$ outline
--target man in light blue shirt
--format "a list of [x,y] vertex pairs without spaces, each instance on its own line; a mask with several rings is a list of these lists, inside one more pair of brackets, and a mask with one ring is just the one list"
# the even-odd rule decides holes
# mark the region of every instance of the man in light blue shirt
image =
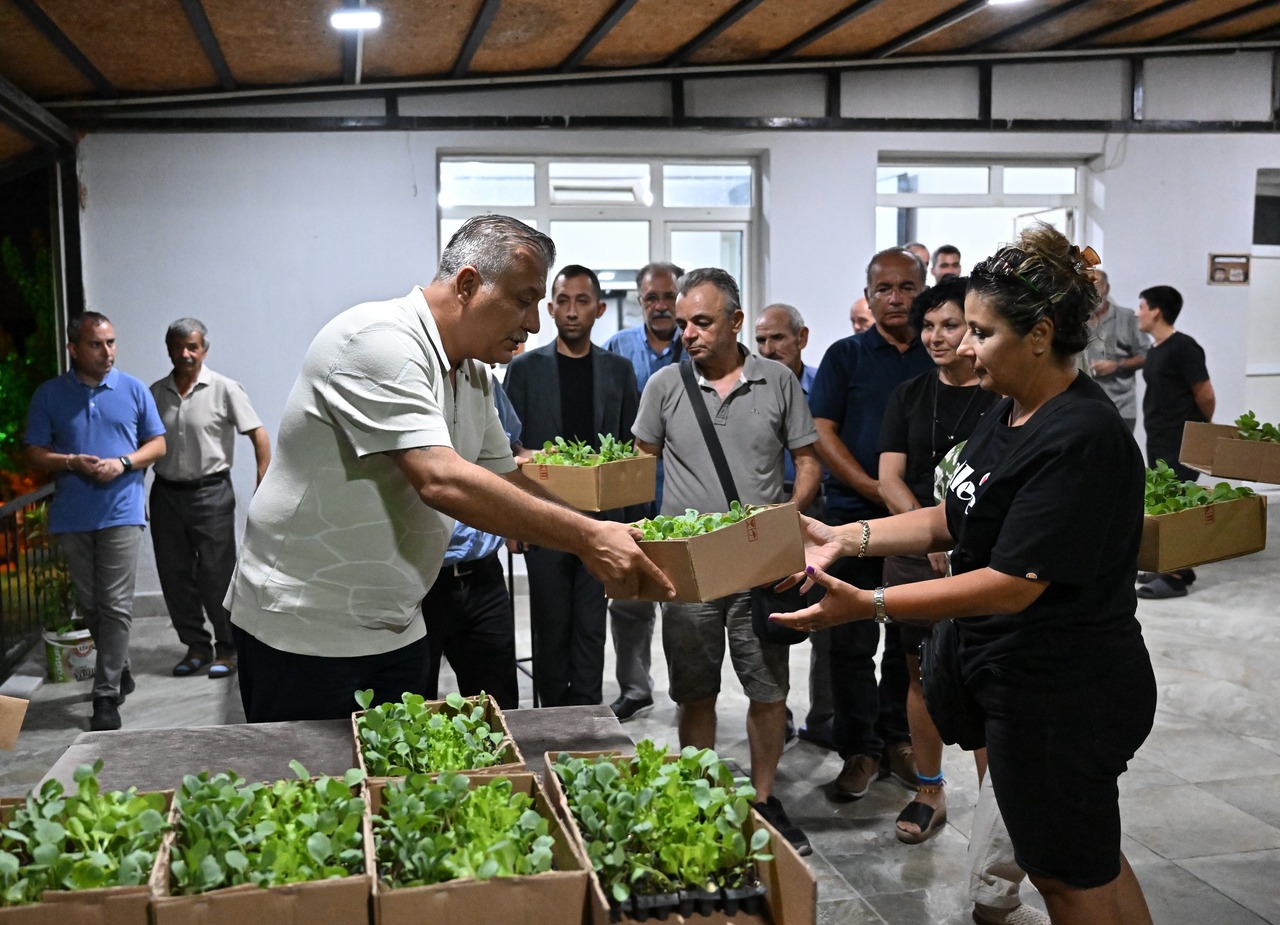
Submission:
[[[426,697],[438,699],[441,656],[446,657],[457,678],[457,691],[468,697],[483,691],[491,695],[502,709],[516,709],[519,705],[514,614],[498,553],[505,540],[457,521],[438,576],[422,602],[429,647]],[[500,382],[492,380],[493,400],[514,454],[520,454],[522,424]]]
[[[650,377],[664,367],[681,361],[682,346],[675,320],[675,306],[678,280],[684,271],[673,263],[655,262],[642,267],[637,274],[637,296],[643,312],[644,325],[616,332],[605,344],[605,349],[623,356],[631,362],[636,374],[638,391],[642,393]],[[652,709],[651,644],[656,615],[655,605],[651,602],[629,600],[610,600],[609,611],[616,661],[616,677],[621,693],[610,707],[621,722]],[[657,473],[657,497],[648,515],[656,514],[662,499],[663,471],[660,461]]]

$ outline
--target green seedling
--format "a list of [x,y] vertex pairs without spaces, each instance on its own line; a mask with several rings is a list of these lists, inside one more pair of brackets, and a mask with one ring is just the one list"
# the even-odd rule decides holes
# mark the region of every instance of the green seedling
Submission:
[[425,772],[478,770],[501,763],[503,733],[492,730],[485,720],[484,693],[470,700],[455,692],[448,695],[443,709],[434,710],[421,695],[404,692],[400,703],[385,703],[372,708],[373,690],[356,692],[356,701],[364,712],[356,720],[356,732],[366,769],[374,777],[399,777]]
[[580,440],[567,441],[562,437],[556,437],[554,441],[545,441],[542,450],[534,453],[532,460],[536,464],[587,467],[594,467],[606,463],[640,456],[639,451],[633,448],[631,441],[619,441],[612,435],[597,434],[601,445],[598,451],[589,444]]
[[1204,486],[1194,482],[1181,480],[1170,466],[1163,460],[1158,460],[1156,468],[1146,470],[1146,481],[1144,497],[1144,512],[1149,515],[1161,515],[1206,505],[1252,497],[1255,493],[1247,487],[1234,488],[1224,481],[1212,486]]
[[1236,419],[1235,423],[1239,437],[1246,440],[1262,442],[1280,443],[1280,429],[1274,423],[1259,422],[1253,411],[1247,411]]
[[643,540],[650,541],[673,539],[683,539],[705,534],[742,521],[758,511],[759,507],[751,505],[743,506],[738,501],[734,501],[727,512],[701,514],[693,509],[687,509],[683,515],[669,516],[659,516],[637,522],[635,526],[643,531]]

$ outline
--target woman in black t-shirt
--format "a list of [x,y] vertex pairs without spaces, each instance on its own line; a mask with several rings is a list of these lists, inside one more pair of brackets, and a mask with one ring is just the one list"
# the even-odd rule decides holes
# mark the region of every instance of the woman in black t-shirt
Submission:
[[[1082,253],[1048,225],[1037,224],[973,270],[964,302],[968,332],[960,352],[971,358],[982,387],[1007,396],[985,415],[961,454],[943,505],[837,528],[805,520],[809,575],[828,592],[819,605],[773,617],[783,624],[809,631],[859,619],[956,620],[961,675],[981,714],[988,751],[990,779],[1020,866],[1030,874],[1056,925],[1141,925],[1152,921],[1138,882],[1122,854],[1117,779],[1150,730],[1155,710],[1155,680],[1136,616],[1134,581],[1142,526],[1144,475],[1140,451],[1107,395],[1074,365],[1088,338],[1087,320],[1097,298],[1088,270],[1097,261],[1091,250]],[[839,556],[911,554],[953,548],[953,576],[868,592],[833,579],[823,569]]]
[[[980,387],[970,359],[957,352],[965,333],[964,302],[967,278],[951,276],[915,297],[910,310],[910,322],[938,368],[899,385],[890,396],[882,424],[879,443],[879,484],[881,497],[890,513],[896,514],[934,505],[934,476],[937,465],[954,446],[967,440],[984,414],[1000,397]],[[943,743],[926,709],[919,667],[920,643],[932,632],[933,622],[904,622],[900,629],[910,682],[906,709],[921,787],[896,820],[896,836],[900,841],[915,845],[933,836],[946,821],[946,800],[941,766]],[[884,585],[891,586],[940,577],[950,573],[945,551],[926,555],[888,557],[884,565]],[[985,749],[977,756],[980,776],[985,773]]]

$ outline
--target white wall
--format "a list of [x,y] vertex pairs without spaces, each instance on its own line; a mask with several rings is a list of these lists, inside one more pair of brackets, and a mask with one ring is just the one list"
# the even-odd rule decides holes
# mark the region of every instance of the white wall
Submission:
[[[863,266],[874,249],[875,166],[882,151],[928,157],[975,155],[1044,157],[1093,155],[1085,241],[1100,249],[1119,303],[1133,306],[1140,288],[1159,283],[1175,285],[1188,299],[1181,327],[1203,343],[1219,398],[1220,421],[1244,411],[1249,294],[1247,287],[1209,287],[1205,281],[1208,253],[1249,253],[1256,170],[1280,167],[1280,146],[1267,135],[1143,135],[1127,136],[972,133],[826,133],[574,131],[294,134],[91,134],[80,145],[85,283],[89,306],[112,317],[120,338],[120,367],[150,382],[169,370],[162,342],[167,323],[186,314],[200,317],[210,327],[210,366],[243,382],[272,435],[305,348],[323,321],[357,302],[395,296],[432,277],[436,252],[436,158],[442,153],[737,155],[758,157],[764,175],[759,302],[787,301],[804,311],[813,333],[807,359],[816,363],[825,347],[848,332],[847,309],[862,287]],[[252,487],[251,452],[243,440],[234,473],[243,508]],[[138,576],[140,594],[159,588],[149,558]]]

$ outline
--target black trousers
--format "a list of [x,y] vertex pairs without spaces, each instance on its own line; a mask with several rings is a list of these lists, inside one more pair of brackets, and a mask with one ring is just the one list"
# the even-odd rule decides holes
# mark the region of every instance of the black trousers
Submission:
[[479,559],[443,567],[422,603],[430,647],[424,693],[430,699],[438,699],[441,656],[447,659],[456,676],[458,693],[469,696],[485,691],[504,709],[517,709],[519,704],[516,656],[514,614],[498,552]]
[[546,548],[533,548],[526,552],[530,593],[531,620],[534,631],[534,672],[542,706],[592,705],[601,703],[607,616],[607,601],[602,584],[590,575],[580,560],[571,554]]
[[[833,626],[829,631],[833,706],[834,710],[833,737],[841,756],[847,758],[858,754],[881,755],[885,746],[910,742],[906,703],[909,682],[899,628],[891,624],[885,626],[885,645],[880,666],[880,678],[877,684],[874,659],[880,640],[880,625],[869,619]],[[830,574],[859,588],[872,589],[882,584],[883,559],[846,557],[831,565]]]
[[425,685],[428,643],[425,638],[390,652],[364,656],[332,657],[302,655],[275,649],[233,624],[232,631],[238,655],[238,678],[246,719],[252,723],[346,718],[359,709],[354,698],[356,690],[370,689],[374,691],[373,703],[398,702],[404,692],[421,693]]

